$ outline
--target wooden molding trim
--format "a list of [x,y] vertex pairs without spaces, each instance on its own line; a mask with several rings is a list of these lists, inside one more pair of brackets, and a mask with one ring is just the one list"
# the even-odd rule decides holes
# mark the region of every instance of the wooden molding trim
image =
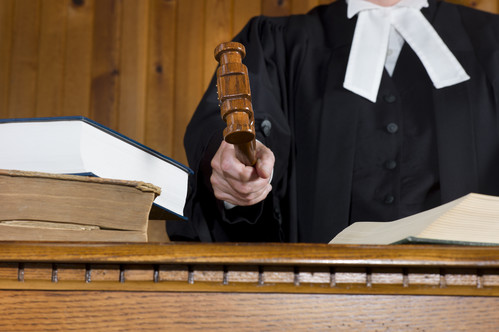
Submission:
[[459,295],[464,296],[499,296],[499,247],[404,246],[360,246],[297,244],[192,244],[184,243],[150,244],[50,243],[33,243],[5,242],[0,244],[0,289],[47,290],[101,290],[116,291],[266,293],[361,294]]

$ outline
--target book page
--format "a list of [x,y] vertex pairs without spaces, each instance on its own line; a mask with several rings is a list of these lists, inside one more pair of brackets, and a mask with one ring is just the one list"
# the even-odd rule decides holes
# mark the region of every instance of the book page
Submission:
[[451,209],[467,197],[464,197],[432,209],[404,218],[395,221],[387,222],[357,222],[351,225],[337,235],[329,244],[389,244],[397,242],[410,236],[418,236],[427,227],[450,209]]
[[475,194],[466,195],[466,199],[461,201],[459,205],[443,214],[436,222],[430,225],[417,236],[428,239],[441,239],[449,241],[491,243],[499,243],[499,197]]

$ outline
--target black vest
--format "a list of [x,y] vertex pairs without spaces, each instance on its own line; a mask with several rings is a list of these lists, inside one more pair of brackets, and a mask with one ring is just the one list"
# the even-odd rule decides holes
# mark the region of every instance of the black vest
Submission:
[[440,205],[440,192],[435,123],[432,95],[433,85],[420,61],[410,47],[405,43],[391,78],[385,70],[382,79],[376,103],[360,111],[358,119],[352,187],[350,222],[361,221],[391,221]]

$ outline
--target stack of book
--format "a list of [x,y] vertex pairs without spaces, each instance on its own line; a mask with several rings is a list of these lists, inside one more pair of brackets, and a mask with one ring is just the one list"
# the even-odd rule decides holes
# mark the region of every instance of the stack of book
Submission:
[[20,119],[0,119],[0,208],[0,240],[71,241],[118,241],[122,242],[137,241],[142,242],[147,241],[148,220],[185,220],[183,210],[187,194],[188,177],[192,172],[189,168],[123,135],[84,117],[71,117]]

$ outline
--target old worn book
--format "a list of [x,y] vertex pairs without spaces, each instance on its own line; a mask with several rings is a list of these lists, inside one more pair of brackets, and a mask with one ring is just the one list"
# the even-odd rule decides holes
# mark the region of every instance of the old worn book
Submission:
[[96,122],[81,116],[66,117],[17,119],[0,119],[0,169],[11,169],[62,174],[83,174],[112,179],[139,181],[153,184],[161,188],[162,194],[155,199],[153,210],[155,214],[154,219],[172,220],[183,219],[183,210],[187,194],[188,177],[192,172],[188,167]]
[[335,244],[392,244],[415,243],[438,243],[464,245],[499,245],[499,197],[472,193],[440,206],[399,220],[388,222],[355,222],[337,235],[330,243]]
[[146,242],[149,216],[154,199],[161,194],[160,187],[144,182],[101,178],[91,176],[61,175],[47,173],[0,169],[0,240],[39,241],[93,241]]

